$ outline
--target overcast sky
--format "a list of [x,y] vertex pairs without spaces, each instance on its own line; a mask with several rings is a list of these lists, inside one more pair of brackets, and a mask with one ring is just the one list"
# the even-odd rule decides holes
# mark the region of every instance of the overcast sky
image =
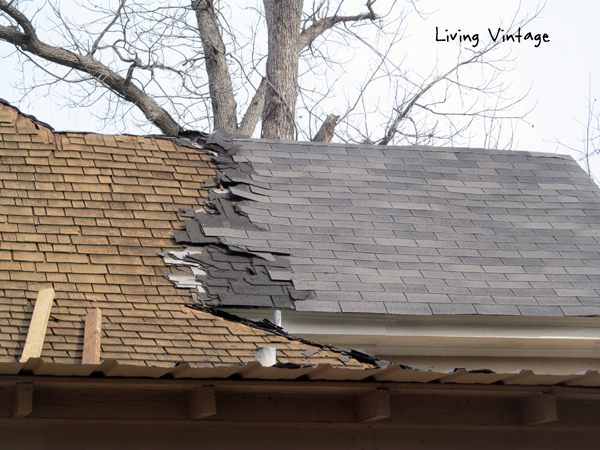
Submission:
[[[588,79],[592,80],[592,98],[600,89],[600,61],[596,36],[600,14],[600,0],[547,0],[544,10],[539,18],[522,30],[523,34],[547,34],[549,42],[543,42],[536,47],[536,41],[524,41],[520,43],[506,43],[515,62],[515,69],[510,75],[515,93],[523,93],[530,89],[528,105],[537,105],[528,118],[530,125],[524,124],[517,129],[518,150],[567,153],[566,149],[556,144],[557,140],[574,147],[582,147],[578,140],[583,136],[584,128],[575,121],[585,121],[587,116]],[[452,53],[455,43],[436,42],[436,26],[441,38],[461,30],[460,34],[478,35],[482,46],[491,39],[488,29],[495,33],[502,22],[513,16],[519,7],[517,0],[422,0],[417,4],[420,11],[430,13],[425,21],[414,17],[409,22],[406,45],[410,64],[417,68],[422,64],[426,71],[435,62]],[[60,109],[52,99],[38,98],[33,102],[20,104],[22,111],[35,115],[58,129],[63,129],[111,132],[111,128],[103,128],[96,119],[85,112]],[[19,68],[12,59],[4,58],[0,96],[15,104],[19,96],[9,85],[19,78]],[[534,11],[538,5],[537,0],[522,0],[521,12]],[[0,43],[1,54],[7,54],[8,45]],[[467,47],[473,43],[462,43]]]
[[[572,146],[578,146],[577,138],[583,137],[583,127],[574,120],[585,121],[587,116],[588,79],[592,78],[592,96],[600,91],[600,60],[596,36],[600,14],[600,0],[548,0],[540,18],[522,30],[548,35],[550,43],[542,43],[536,48],[530,41],[519,44],[509,43],[516,57],[516,69],[513,73],[516,91],[525,91],[531,86],[529,98],[538,104],[528,118],[533,127],[520,127],[518,131],[519,150],[554,152],[558,147],[555,138]],[[439,52],[450,44],[435,42],[435,27],[453,30],[460,28],[463,32],[478,33],[488,39],[488,27],[496,31],[499,16],[512,14],[518,7],[519,1],[483,1],[457,0],[449,1],[425,0],[419,4],[422,9],[437,10],[426,22],[431,24],[413,31],[418,40],[428,44],[428,53],[433,44]],[[538,1],[524,0],[521,4],[521,10],[534,10]]]

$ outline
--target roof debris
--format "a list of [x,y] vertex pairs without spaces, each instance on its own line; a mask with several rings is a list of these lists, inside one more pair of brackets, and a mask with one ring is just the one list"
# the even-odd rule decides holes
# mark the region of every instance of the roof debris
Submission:
[[320,349],[316,348],[312,347],[314,348],[309,348],[303,352],[301,353],[305,356],[310,357],[317,353],[319,350]]

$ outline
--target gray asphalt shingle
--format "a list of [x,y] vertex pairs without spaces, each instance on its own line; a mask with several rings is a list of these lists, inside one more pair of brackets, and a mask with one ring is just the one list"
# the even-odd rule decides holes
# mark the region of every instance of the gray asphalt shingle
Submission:
[[[260,231],[224,229],[220,233],[213,223],[206,225],[205,234],[218,237],[228,245],[243,248],[254,246],[289,249],[289,267],[276,269],[276,280],[290,280],[296,290],[312,291],[305,300],[292,300],[291,306],[301,311],[360,312],[399,314],[479,314],[547,316],[600,314],[600,290],[595,284],[600,278],[600,190],[571,157],[524,152],[449,148],[362,146],[264,141],[239,139],[241,147],[232,160],[251,164],[250,183],[238,183],[228,189],[237,196],[236,205]],[[269,296],[289,287],[275,289],[237,285],[218,295],[224,306],[235,306],[236,294],[248,293],[238,306],[269,307]]]

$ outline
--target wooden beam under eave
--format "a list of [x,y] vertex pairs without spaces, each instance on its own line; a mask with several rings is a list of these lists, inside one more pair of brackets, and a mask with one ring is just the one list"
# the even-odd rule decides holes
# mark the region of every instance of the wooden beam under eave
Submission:
[[101,358],[101,326],[102,316],[100,308],[96,308],[87,314],[85,321],[84,344],[82,360],[82,364],[100,364]]
[[357,410],[358,421],[363,422],[374,422],[380,420],[385,419],[390,417],[390,398],[388,389],[377,389],[367,394],[363,395],[358,398],[358,412]]
[[201,420],[216,414],[216,395],[214,386],[205,386],[193,391],[189,396],[188,403],[189,401],[189,420]]
[[558,418],[557,411],[557,405],[556,396],[549,394],[542,394],[524,398],[519,401],[517,412],[519,425],[540,425],[552,422],[556,422]]
[[40,358],[45,336],[55,291],[51,288],[40,290],[37,297],[24,348],[20,361],[25,362],[30,358]]
[[28,416],[32,412],[33,394],[33,383],[17,383],[15,392],[13,414],[13,418],[23,418]]

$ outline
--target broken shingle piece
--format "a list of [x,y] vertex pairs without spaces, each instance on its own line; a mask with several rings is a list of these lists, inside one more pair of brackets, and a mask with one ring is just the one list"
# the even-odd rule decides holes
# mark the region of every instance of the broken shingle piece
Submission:
[[218,296],[222,306],[243,307],[258,307],[273,308],[274,306],[271,297],[267,296],[251,295],[239,295],[228,293],[219,293]]
[[229,187],[229,191],[231,195],[236,196],[241,198],[258,202],[270,202],[269,197],[263,195],[259,195],[251,192],[248,186],[242,185],[238,187]]
[[203,231],[207,236],[216,237],[230,237],[243,238],[247,238],[247,234],[245,230],[226,227],[219,228],[215,227],[203,227]]
[[268,268],[268,271],[269,275],[273,281],[289,281],[291,280],[293,275],[291,271],[287,271],[274,269],[272,268]]
[[313,356],[320,351],[320,349],[315,347],[311,347],[302,352],[303,355],[307,357],[311,357]]
[[281,295],[283,296],[271,296],[274,306],[277,309],[294,309],[294,305],[292,301],[289,296],[285,295]]
[[200,243],[205,241],[205,237],[200,228],[199,223],[194,220],[186,220],[185,223],[186,231],[189,237],[191,243]]
[[179,230],[175,230],[174,233],[174,238],[176,242],[181,243],[187,243],[191,242],[188,234],[184,231]]

